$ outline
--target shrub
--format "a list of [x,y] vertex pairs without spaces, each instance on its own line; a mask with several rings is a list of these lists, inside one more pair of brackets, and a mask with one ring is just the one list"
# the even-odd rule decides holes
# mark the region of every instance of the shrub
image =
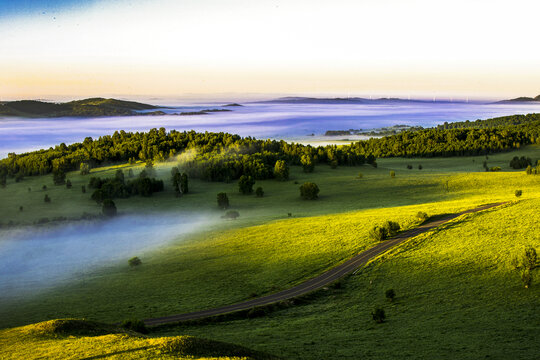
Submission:
[[373,320],[378,323],[383,323],[386,317],[384,309],[380,308],[376,308],[371,312],[372,318]]
[[418,167],[419,170],[422,170],[423,168],[421,164],[419,164]]
[[533,272],[536,268],[540,267],[540,263],[538,262],[538,258],[537,253],[535,248],[529,245],[530,246],[525,247],[524,252],[520,256],[516,256],[512,259],[512,263],[515,269],[520,272],[521,279],[525,288],[529,288],[531,286],[533,279]]
[[130,319],[128,320],[124,320],[121,324],[122,328],[138,332],[143,334],[147,334],[150,332],[149,331],[143,321],[138,319]]
[[70,180],[67,180],[66,183],[66,187],[67,189],[71,189],[72,188],[72,184]]
[[83,184],[81,188],[82,192],[82,193],[86,193],[86,186],[84,185]]
[[393,301],[396,295],[394,290],[393,289],[389,289],[387,290],[386,290],[385,294],[386,298],[390,301]]
[[255,192],[257,197],[262,197],[264,196],[264,192],[262,187],[257,187],[257,188]]
[[522,190],[515,190],[515,196],[517,197],[521,197],[522,193]]
[[117,213],[117,209],[115,204],[113,200],[109,199],[104,199],[103,201],[102,210],[102,214],[108,217],[112,217],[116,215]]
[[409,169],[409,170],[413,168],[413,166],[409,164],[407,164],[407,169]]
[[226,193],[218,193],[217,195],[217,199],[218,207],[224,209],[228,208],[229,206],[229,201],[228,197]]
[[384,228],[379,226],[374,226],[376,227],[373,227],[369,234],[372,239],[376,241],[381,241],[387,238],[387,234],[385,229]]
[[239,217],[239,212],[235,210],[228,210],[225,215],[222,216],[222,218],[226,219],[230,219],[234,220]]
[[386,230],[389,238],[395,235],[400,229],[400,225],[396,222],[390,221],[386,221],[384,225],[383,226]]
[[501,168],[497,166],[493,167],[492,168],[491,166],[490,171],[494,172],[501,171]]
[[376,241],[380,241],[385,240],[395,235],[400,229],[400,225],[396,222],[391,221],[387,221],[381,226],[374,226],[370,232],[370,237]]
[[20,212],[24,211],[23,210],[23,206],[20,206],[19,209]]
[[391,178],[395,178],[395,171],[390,171],[390,174]]
[[319,189],[318,187],[315,183],[307,182],[300,186],[300,193],[301,197],[307,200],[314,200],[318,198]]
[[43,185],[42,188],[43,191],[46,191],[47,190],[47,186],[45,185]]
[[266,315],[266,312],[264,308],[260,307],[255,307],[257,308],[253,308],[248,311],[247,316],[250,319],[260,317],[262,317]]
[[361,179],[363,178],[363,175],[360,171],[358,174],[358,178]]
[[44,197],[44,202],[46,203],[50,203],[51,201],[50,197],[49,197],[47,193]]
[[417,219],[421,221],[424,221],[428,219],[428,214],[425,212],[419,211],[416,215]]
[[137,256],[130,258],[128,261],[128,263],[130,267],[134,267],[138,266],[142,264],[142,261]]

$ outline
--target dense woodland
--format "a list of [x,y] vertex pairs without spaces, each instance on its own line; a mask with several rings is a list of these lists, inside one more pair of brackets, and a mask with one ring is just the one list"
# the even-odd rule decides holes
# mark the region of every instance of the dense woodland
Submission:
[[0,178],[11,176],[20,179],[24,176],[41,175],[52,172],[56,174],[87,167],[95,167],[105,164],[141,161],[160,161],[169,160],[178,161],[189,177],[215,181],[225,181],[237,179],[243,175],[250,176],[257,180],[274,177],[274,167],[279,159],[290,165],[302,165],[309,171],[316,164],[327,164],[333,167],[341,165],[361,165],[366,163],[376,166],[375,158],[398,156],[403,157],[422,156],[420,157],[479,155],[508,150],[532,143],[540,144],[540,114],[531,114],[524,116],[518,115],[486,120],[485,125],[452,129],[433,128],[413,132],[407,131],[391,136],[366,140],[343,146],[332,145],[317,147],[272,140],[261,140],[224,133],[167,131],[163,128],[153,129],[148,132],[134,132],[116,131],[113,135],[103,136],[98,139],[86,138],[83,142],[67,145],[63,143],[53,148],[18,155],[11,153],[7,158],[0,160]]
[[438,125],[437,128],[442,130],[445,129],[472,128],[491,128],[512,125],[516,125],[532,123],[540,121],[540,113],[530,113],[532,114],[520,115],[513,115],[500,117],[484,120],[469,121],[469,120],[462,122],[454,122],[450,123],[446,122],[442,125]]

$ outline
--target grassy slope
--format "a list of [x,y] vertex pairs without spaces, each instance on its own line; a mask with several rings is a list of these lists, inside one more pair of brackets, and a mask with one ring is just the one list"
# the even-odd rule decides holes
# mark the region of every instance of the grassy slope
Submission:
[[[214,210],[215,194],[222,189],[232,193],[231,201],[240,211],[242,220],[221,223],[214,229],[143,257],[143,267],[130,270],[125,263],[77,279],[72,285],[36,299],[12,305],[2,304],[0,312],[0,326],[9,326],[59,317],[86,317],[106,321],[118,321],[128,317],[148,317],[188,311],[226,304],[248,298],[252,293],[261,294],[283,289],[324,270],[372,244],[366,235],[374,221],[397,220],[406,226],[413,224],[414,214],[420,210],[433,214],[452,212],[492,201],[513,199],[515,187],[523,189],[525,199],[537,197],[540,193],[538,177],[528,176],[522,172],[480,173],[466,174],[461,172],[480,167],[484,158],[454,158],[450,159],[422,159],[425,170],[405,170],[406,163],[417,164],[417,160],[391,159],[381,160],[378,170],[366,167],[331,169],[320,167],[312,174],[303,174],[294,169],[293,177],[299,180],[315,180],[322,189],[321,199],[313,202],[298,200],[298,185],[268,181],[262,182],[268,196],[262,199],[236,194],[236,184],[193,183],[194,193],[178,200],[165,193],[150,199],[135,198],[118,201],[119,209],[129,212],[144,204],[153,203],[151,211],[195,208],[205,210],[217,218],[221,212]],[[81,211],[81,203],[96,212],[96,205],[76,189],[55,188],[50,193],[58,215]],[[5,192],[4,203],[13,203],[14,199],[35,196],[25,190],[32,181],[37,185],[43,182],[43,178],[31,178],[20,184],[10,184]],[[297,215],[312,215],[345,211],[355,209],[369,209],[344,214],[281,220],[288,210]],[[490,157],[492,166],[507,164],[514,152]],[[519,153],[538,158],[538,148],[529,148]],[[31,207],[25,216],[43,216],[42,212]],[[38,191],[40,199],[32,199],[36,207],[50,206],[41,203],[42,192]],[[71,175],[74,185],[88,179]],[[388,169],[397,169],[397,178],[390,179]],[[359,169],[365,174],[363,180],[355,179]],[[397,205],[425,203],[424,205],[402,207]],[[162,169],[164,176],[169,172],[164,165]],[[5,211],[7,217],[14,213]],[[449,191],[445,189],[448,179]]]
[[246,348],[230,344],[186,336],[150,338],[140,334],[97,323],[68,319],[64,320],[54,320],[12,329],[0,330],[0,359],[35,359],[39,358],[56,359],[81,359],[86,358],[129,359],[220,359],[225,360],[274,359],[271,356],[252,351]]
[[[396,357],[458,359],[537,359],[540,340],[540,282],[538,271],[533,286],[528,289],[522,287],[518,274],[510,265],[511,256],[522,251],[525,244],[540,248],[540,238],[537,231],[539,218],[540,198],[536,197],[503,208],[466,216],[432,235],[421,236],[376,260],[358,274],[344,281],[343,289],[329,290],[311,303],[279,311],[261,318],[195,326],[186,326],[165,330],[162,334],[179,332],[194,335],[205,335],[216,339],[246,344],[256,349],[275,353],[286,358],[311,359],[392,359]],[[374,307],[384,307],[388,320],[383,324],[375,324],[371,319],[370,313]],[[383,295],[388,288],[394,288],[398,296],[392,304]]]

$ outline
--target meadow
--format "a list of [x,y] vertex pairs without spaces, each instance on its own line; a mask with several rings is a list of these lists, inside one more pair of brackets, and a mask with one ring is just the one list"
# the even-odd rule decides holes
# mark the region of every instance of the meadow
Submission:
[[[401,358],[428,359],[440,358],[445,359],[537,359],[540,336],[538,308],[540,304],[540,281],[538,277],[529,289],[524,288],[518,272],[511,265],[512,257],[523,252],[524,246],[529,245],[539,248],[538,226],[540,199],[536,197],[483,212],[464,216],[430,234],[424,234],[396,248],[372,262],[355,275],[343,280],[339,289],[329,288],[311,301],[271,313],[259,318],[164,328],[155,335],[182,333],[243,344],[287,358],[302,359],[394,359],[398,353]],[[386,315],[385,323],[377,324],[371,318],[371,313],[375,307],[384,308]],[[384,292],[393,288],[397,297],[392,301],[387,300]]]
[[128,330],[109,325],[74,319],[64,319],[45,322],[7,330],[0,330],[0,356],[4,359],[26,359],[35,358],[36,354],[41,358],[86,359],[106,358],[111,359],[124,359],[128,357],[132,359],[175,359],[186,360],[190,359],[209,360],[272,360],[276,357],[239,346],[190,336],[182,336],[153,338]]
[[[373,226],[386,220],[398,221],[404,229],[417,225],[416,212],[423,211],[433,215],[456,212],[490,202],[515,200],[514,190],[521,189],[523,202],[532,201],[540,194],[539,178],[520,171],[509,171],[508,162],[515,155],[539,158],[539,147],[531,146],[518,151],[489,156],[488,165],[502,167],[502,172],[484,172],[482,168],[483,157],[434,158],[430,159],[380,159],[378,169],[369,166],[332,168],[318,165],[314,173],[306,174],[293,166],[290,180],[286,182],[270,180],[258,182],[265,190],[264,198],[240,195],[236,183],[213,183],[190,181],[190,194],[176,199],[170,188],[149,198],[134,197],[117,201],[119,212],[129,214],[143,208],[151,214],[168,213],[179,209],[203,212],[216,221],[205,230],[152,251],[139,254],[143,262],[140,267],[130,268],[125,261],[112,263],[89,272],[74,275],[71,283],[33,297],[1,302],[0,326],[5,327],[64,317],[83,317],[98,321],[117,322],[130,317],[145,318],[184,312],[228,304],[290,287],[325,270],[374,244],[367,234]],[[73,185],[72,189],[53,186],[50,176],[29,178],[20,183],[10,183],[2,192],[3,202],[15,208],[22,199],[29,199],[22,212],[3,210],[3,218],[14,217],[13,221],[30,223],[46,214],[50,216],[68,216],[86,211],[97,213],[99,208],[79,187],[89,179],[76,174],[67,174]],[[232,207],[240,212],[239,220],[229,221],[219,219],[224,211],[217,209],[215,194],[221,191],[229,193]],[[321,189],[320,199],[314,201],[300,200],[298,186],[305,181],[315,181]],[[43,205],[42,190],[28,192],[27,187],[38,187],[47,182],[52,203]],[[158,165],[158,172],[166,181],[173,163]],[[92,171],[100,175],[113,174],[118,166]],[[396,172],[396,178],[389,177],[390,169]],[[536,219],[533,212],[524,216]],[[408,170],[406,164],[414,165],[413,170]]]

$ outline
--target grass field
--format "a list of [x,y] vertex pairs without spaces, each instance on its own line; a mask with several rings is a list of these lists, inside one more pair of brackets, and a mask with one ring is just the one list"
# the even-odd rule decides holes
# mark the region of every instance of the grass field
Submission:
[[152,359],[247,360],[271,360],[275,357],[235,345],[188,336],[182,336],[155,338],[150,338],[141,334],[108,325],[72,319],[54,320],[7,330],[0,330],[0,358],[5,359],[41,359],[45,358],[80,359],[96,359],[100,358],[115,359]]
[[[540,178],[520,172],[466,172],[480,168],[483,158],[421,159],[380,159],[378,168],[362,167],[332,169],[318,166],[314,174],[304,174],[294,167],[291,180],[284,183],[273,181],[261,182],[268,196],[261,198],[239,195],[235,184],[192,182],[193,193],[179,199],[166,192],[152,198],[133,198],[117,201],[120,211],[130,213],[143,206],[148,212],[171,211],[178,209],[204,211],[217,221],[208,230],[154,251],[142,254],[143,266],[133,269],[129,268],[126,261],[77,276],[72,283],[39,296],[0,304],[0,326],[4,327],[63,317],[84,317],[96,320],[113,322],[132,317],[144,318],[184,312],[227,304],[290,287],[329,268],[373,244],[367,235],[371,227],[386,220],[398,221],[404,229],[415,225],[415,214],[421,210],[433,215],[459,211],[490,202],[515,199],[514,189],[523,189],[523,200],[538,198],[540,194]],[[75,187],[69,190],[63,187],[53,188],[51,204],[40,204],[54,209],[36,210],[31,205],[23,213],[30,220],[49,214],[50,217],[83,212],[85,207],[96,212],[97,206],[77,189],[87,179],[77,175],[70,175]],[[215,193],[224,190],[231,194],[231,204],[240,211],[241,219],[234,221],[218,221],[222,211],[215,209]],[[5,204],[14,203],[14,199],[35,196],[25,188],[44,182],[45,178],[30,178],[21,183],[8,185],[2,195]],[[318,201],[304,201],[299,198],[295,180],[301,182],[308,180],[315,181],[322,190]],[[491,165],[506,168],[509,161],[516,154],[538,158],[539,147],[530,147],[519,152],[494,155],[488,160]],[[407,164],[423,164],[424,170],[406,170]],[[159,166],[161,175],[167,179],[170,165]],[[20,212],[4,212],[4,216],[22,216]],[[390,178],[389,169],[396,169],[396,178]],[[32,199],[37,207],[43,193],[39,190],[39,199]],[[357,176],[359,170],[365,175],[361,180]],[[115,167],[100,171],[112,173]],[[287,218],[287,212],[293,212],[293,218]]]
[[[356,275],[346,279],[341,289],[329,289],[307,304],[292,307],[272,313],[260,318],[224,322],[215,324],[182,326],[161,331],[159,335],[179,333],[208,336],[212,338],[246,345],[287,358],[302,359],[394,359],[398,353],[400,358],[429,359],[537,359],[539,354],[540,332],[540,278],[537,270],[535,283],[528,290],[523,287],[519,275],[510,264],[513,255],[521,253],[526,244],[540,248],[538,229],[540,198],[534,198],[484,212],[465,216],[432,234],[424,235],[402,245],[373,262]],[[388,319],[382,324],[375,324],[370,314],[374,307],[383,307]],[[385,290],[393,288],[397,295],[392,303],[385,298]]]

